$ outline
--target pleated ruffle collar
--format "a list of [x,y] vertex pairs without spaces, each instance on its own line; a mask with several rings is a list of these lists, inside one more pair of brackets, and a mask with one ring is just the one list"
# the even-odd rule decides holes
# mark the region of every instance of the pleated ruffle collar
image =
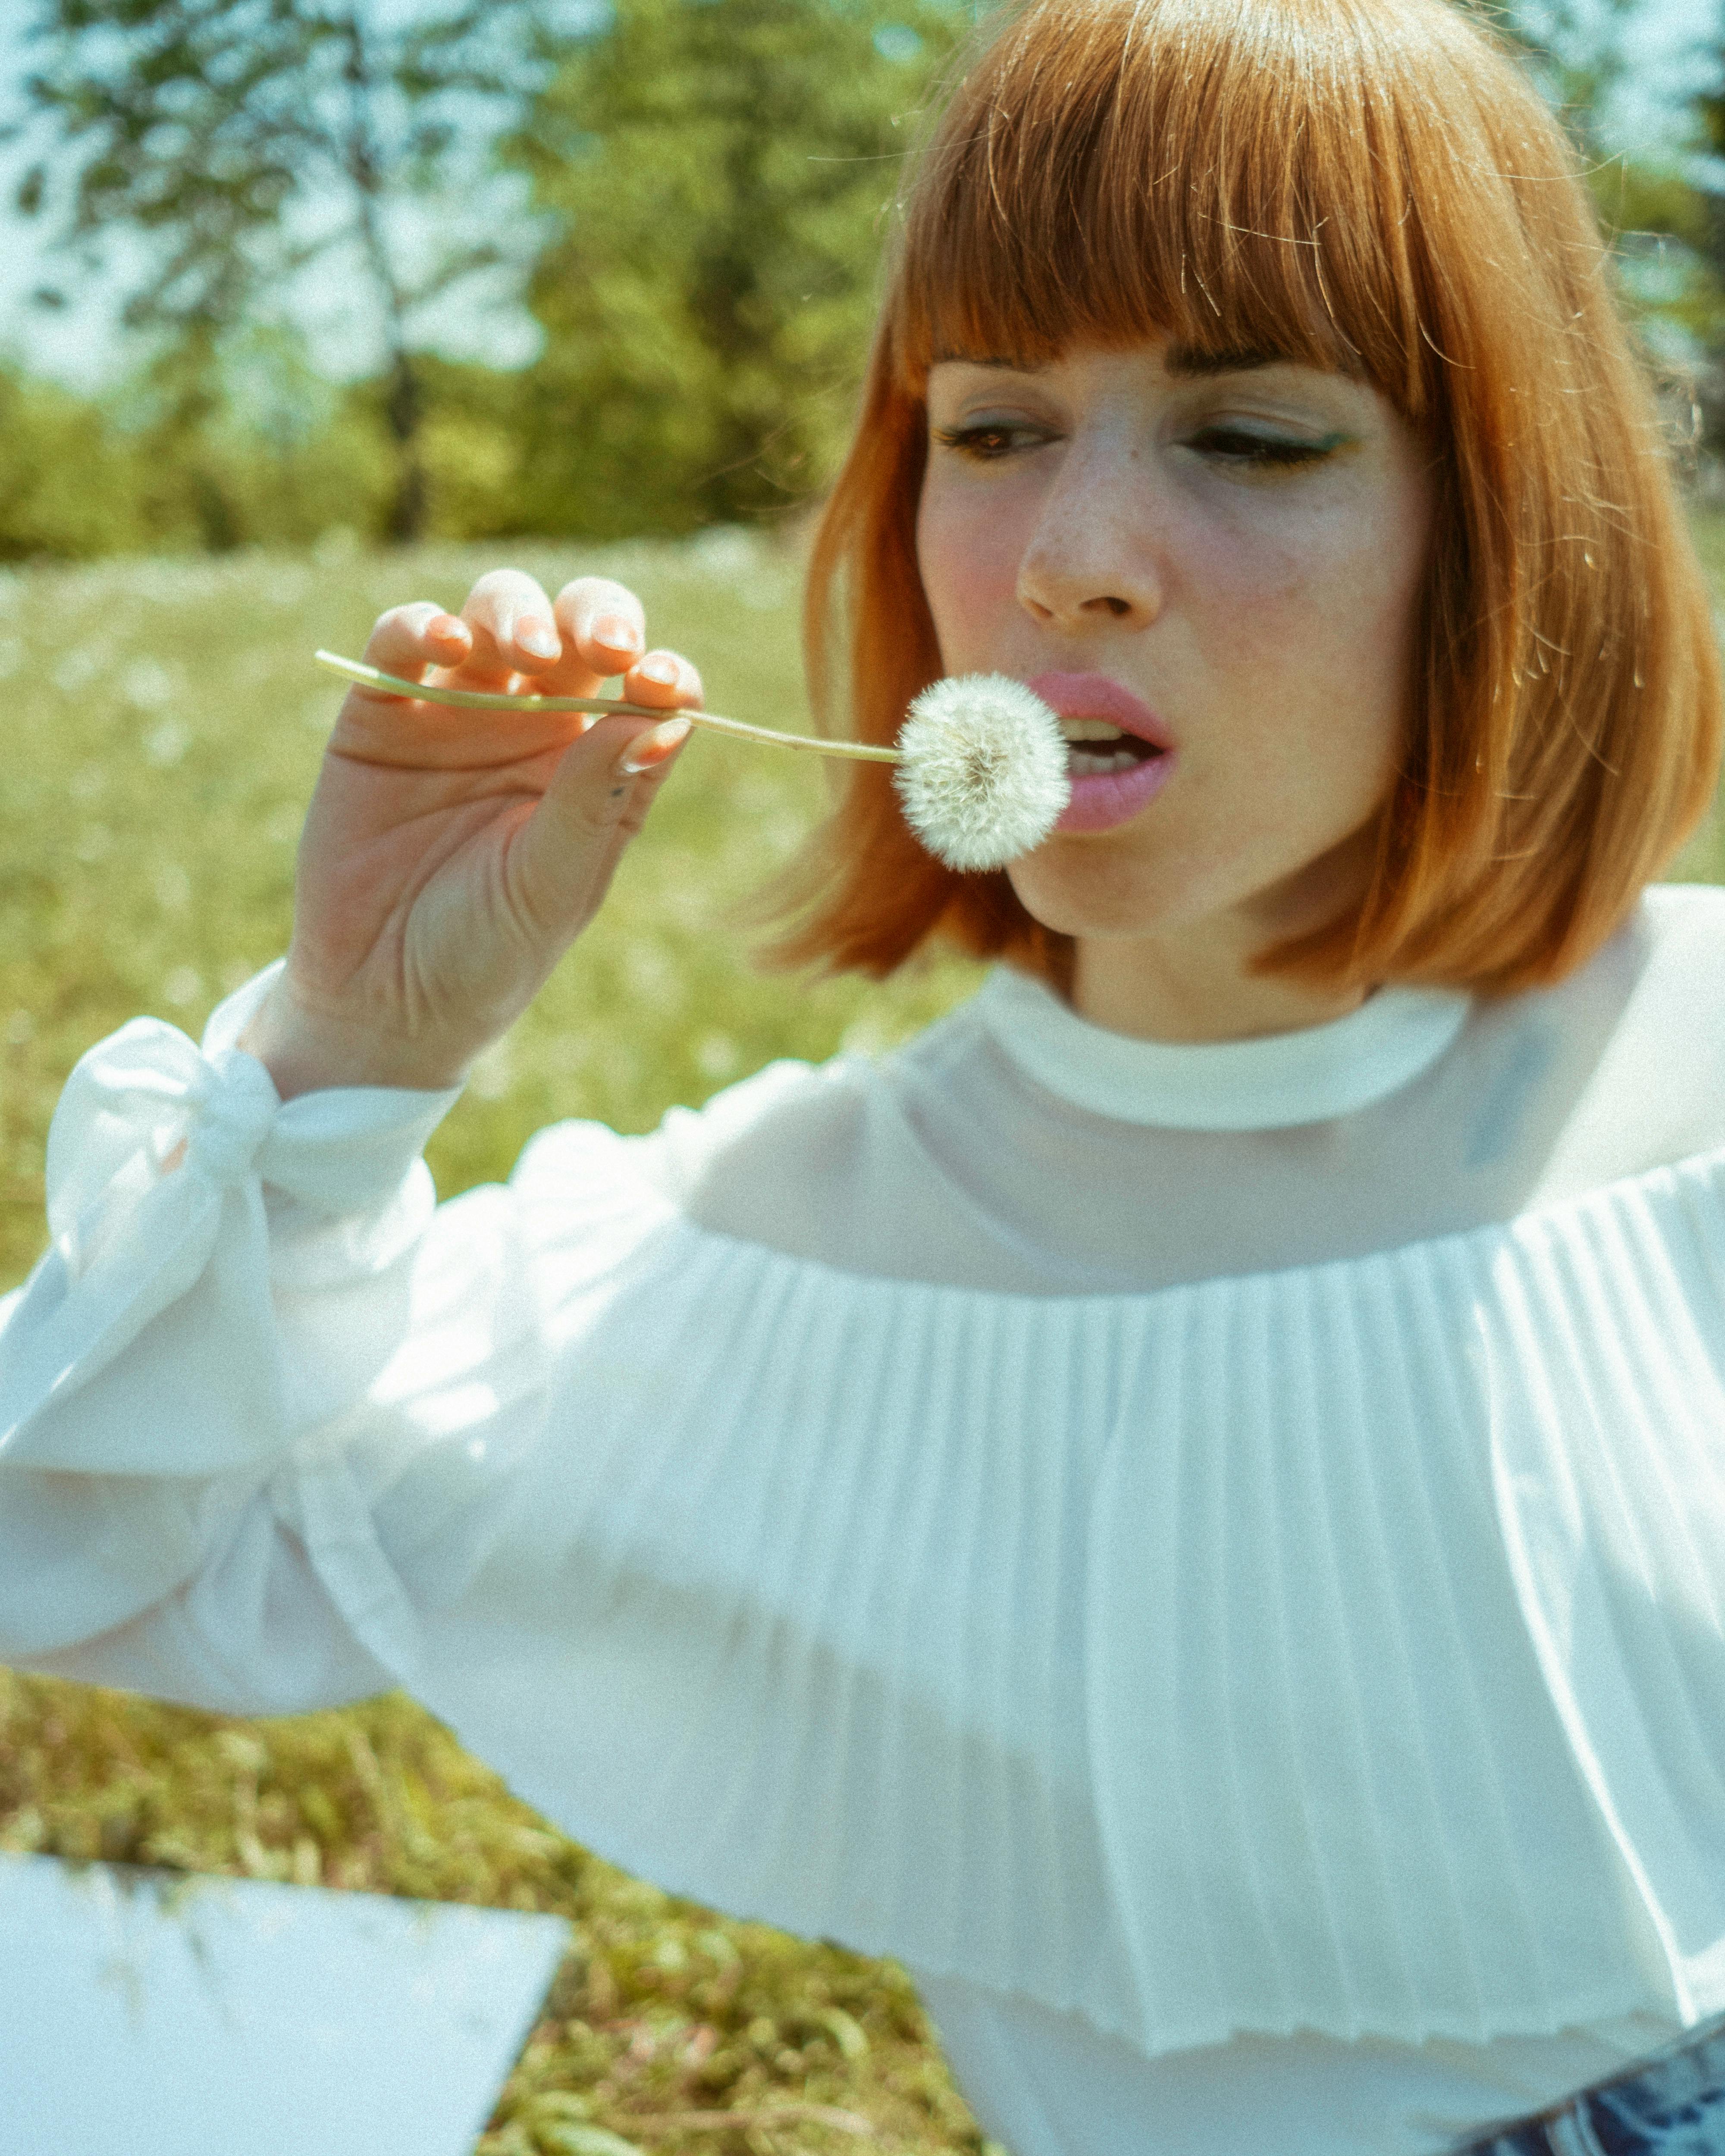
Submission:
[[975,1003],[978,1014],[1007,1055],[1038,1085],[1076,1106],[1115,1120],[1187,1130],[1240,1132],[1300,1126],[1344,1116],[1388,1096],[1431,1068],[1452,1045],[1467,1017],[1471,998],[1460,992],[1392,987],[1378,990],[1355,1011],[1328,1024],[1287,1034],[1214,1043],[1173,1044],[1133,1039],[1090,1024],[1042,983],[1005,966],[996,967]]

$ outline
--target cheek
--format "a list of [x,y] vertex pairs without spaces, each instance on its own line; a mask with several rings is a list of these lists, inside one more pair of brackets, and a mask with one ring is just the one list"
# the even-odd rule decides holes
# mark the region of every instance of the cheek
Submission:
[[1022,544],[1010,506],[997,498],[985,501],[959,489],[932,483],[925,488],[916,518],[916,550],[919,572],[948,672],[971,670],[968,660],[988,642],[990,626],[1014,605]]
[[1358,670],[1360,680],[1399,700],[1405,691],[1407,667],[1430,547],[1431,507],[1425,477],[1417,469],[1398,472],[1350,518],[1340,520],[1322,557],[1324,568],[1321,615],[1328,625],[1332,646]]
[[1255,712],[1270,732],[1299,737],[1312,727],[1332,739],[1337,732],[1374,733],[1397,726],[1404,704],[1411,634],[1425,561],[1420,534],[1369,514],[1341,516],[1302,535],[1299,545],[1220,548],[1199,578],[1209,632],[1205,640],[1219,670],[1233,677],[1246,699],[1240,709]]

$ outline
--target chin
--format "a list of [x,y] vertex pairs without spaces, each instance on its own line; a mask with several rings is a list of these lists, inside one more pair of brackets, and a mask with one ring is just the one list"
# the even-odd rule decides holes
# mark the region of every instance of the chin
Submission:
[[1145,863],[1110,857],[1103,850],[1055,839],[1007,868],[1007,874],[1020,904],[1040,925],[1053,932],[1074,937],[1150,937],[1177,927],[1196,911],[1189,899],[1166,889],[1166,879],[1147,870]]

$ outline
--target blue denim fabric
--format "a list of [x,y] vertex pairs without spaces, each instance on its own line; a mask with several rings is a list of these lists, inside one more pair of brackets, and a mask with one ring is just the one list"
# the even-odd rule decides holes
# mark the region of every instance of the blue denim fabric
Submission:
[[1504,2123],[1454,2149],[1451,2156],[1725,2156],[1725,2015],[1696,2028],[1659,2053],[1532,2116]]

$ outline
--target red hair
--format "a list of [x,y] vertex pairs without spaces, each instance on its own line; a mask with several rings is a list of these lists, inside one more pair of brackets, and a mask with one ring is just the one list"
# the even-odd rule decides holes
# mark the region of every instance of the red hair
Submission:
[[[855,439],[814,544],[805,627],[811,686],[823,722],[869,742],[891,742],[911,698],[942,670],[914,554],[928,366],[939,352],[999,352],[1034,365],[1073,341],[1112,346],[1163,336],[1218,352],[1250,349],[1362,375],[1429,439],[1435,461],[1434,541],[1415,633],[1401,780],[1379,818],[1375,868],[1363,896],[1341,919],[1265,954],[1260,964],[1321,982],[1409,980],[1502,992],[1559,978],[1609,937],[1709,801],[1720,747],[1720,675],[1708,598],[1674,493],[1652,401],[1610,294],[1604,249],[1565,140],[1511,59],[1445,0],[1035,0],[972,55],[909,182]],[[958,875],[935,862],[911,837],[883,767],[851,764],[840,805],[792,870],[803,915],[777,955],[884,976],[932,936],[1062,979],[1071,946],[1029,916],[1004,873]]]

